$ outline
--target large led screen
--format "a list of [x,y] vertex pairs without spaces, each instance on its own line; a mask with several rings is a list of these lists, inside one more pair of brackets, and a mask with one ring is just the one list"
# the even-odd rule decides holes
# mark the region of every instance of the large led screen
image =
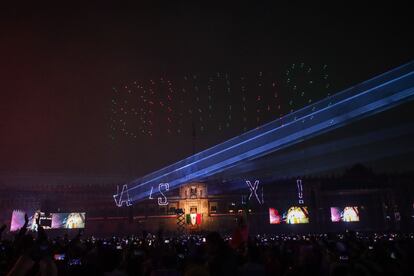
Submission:
[[85,213],[73,212],[75,213],[49,213],[47,214],[38,210],[38,211],[27,213],[24,211],[18,210],[14,210],[12,214],[10,228],[10,232],[17,231],[23,227],[25,223],[25,214],[28,214],[28,222],[27,229],[34,231],[37,231],[39,226],[42,226],[43,229],[64,229],[85,228]]
[[37,231],[39,225],[43,227],[45,229],[50,229],[51,227],[51,214],[45,214],[44,212],[38,211],[32,212],[31,211],[32,215],[23,211],[19,210],[14,210],[12,214],[12,217],[10,227],[10,232],[17,231],[24,226],[25,220],[25,214],[29,215],[28,216],[28,223],[27,228],[33,231]]
[[348,206],[343,208],[337,207],[332,207],[330,208],[331,212],[331,221],[334,222],[359,222],[360,220],[358,207],[353,206]]
[[[33,217],[32,226],[37,225],[39,225],[43,227],[43,229],[49,229],[51,228],[52,214],[48,213],[48,214],[39,211],[35,213]],[[37,231],[37,227],[33,227],[36,229],[33,229]]]
[[25,212],[18,210],[14,210],[12,213],[12,215],[10,227],[10,231],[13,232],[13,231],[17,231],[24,226],[25,221],[24,216],[25,216]]
[[292,206],[286,211],[282,212],[274,208],[269,208],[269,216],[270,224],[296,224],[309,223],[309,215],[308,208],[304,206]]
[[280,224],[282,220],[282,218],[278,210],[274,208],[269,208],[269,214],[270,224]]
[[80,213],[76,212],[78,213],[53,213],[52,216],[52,220],[51,227],[54,229],[68,229],[85,228],[85,213]]

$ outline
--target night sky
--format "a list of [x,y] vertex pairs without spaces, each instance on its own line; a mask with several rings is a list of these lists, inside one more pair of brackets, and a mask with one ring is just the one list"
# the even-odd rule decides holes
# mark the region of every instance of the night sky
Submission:
[[[239,1],[227,5],[203,6],[190,2],[166,1],[170,3],[124,5],[84,4],[77,7],[58,7],[54,4],[4,8],[0,12],[0,73],[1,79],[0,124],[0,171],[7,172],[99,174],[123,174],[139,176],[190,155],[193,151],[191,131],[185,126],[188,135],[139,135],[134,139],[110,139],[111,101],[114,87],[122,87],[133,82],[166,77],[178,84],[184,76],[207,76],[225,72],[230,74],[251,76],[261,72],[274,72],[276,76],[282,75],[290,65],[303,63],[318,68],[325,64],[329,65],[330,83],[336,92],[410,61],[414,58],[410,10],[407,6],[376,3],[375,7],[365,8],[350,4],[326,6],[285,6]],[[211,131],[197,138],[196,151],[205,148],[242,132],[231,128],[228,132]],[[162,129],[167,127],[160,123],[155,128]],[[217,96],[215,105],[221,101]]]

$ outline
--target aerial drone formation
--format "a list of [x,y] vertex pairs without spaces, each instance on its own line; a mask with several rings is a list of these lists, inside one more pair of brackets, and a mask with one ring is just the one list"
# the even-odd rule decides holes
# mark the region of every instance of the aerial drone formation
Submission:
[[138,80],[113,88],[110,109],[110,139],[114,140],[121,137],[136,138],[140,136],[191,135],[213,135],[220,132],[235,131],[239,133],[244,132],[299,109],[318,100],[330,95],[331,87],[327,65],[313,67],[304,63],[293,63],[281,74],[270,72],[259,72],[244,75],[225,72],[217,72],[209,74],[188,74],[180,78],[171,79],[165,76],[154,79]]

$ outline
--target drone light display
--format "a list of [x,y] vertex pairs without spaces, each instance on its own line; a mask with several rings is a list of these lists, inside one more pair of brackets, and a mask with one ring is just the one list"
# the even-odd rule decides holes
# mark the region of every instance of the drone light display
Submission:
[[331,89],[327,65],[317,66],[311,66],[303,62],[290,64],[283,73],[265,72],[258,72],[244,75],[226,72],[218,72],[207,74],[188,74],[180,78],[169,78],[162,76],[151,79],[138,80],[114,87],[110,104],[110,132],[109,137],[113,140],[126,137],[133,139],[144,136],[192,135],[196,133],[198,137],[211,134],[240,133],[253,129],[267,122],[281,117],[310,103],[328,96]]

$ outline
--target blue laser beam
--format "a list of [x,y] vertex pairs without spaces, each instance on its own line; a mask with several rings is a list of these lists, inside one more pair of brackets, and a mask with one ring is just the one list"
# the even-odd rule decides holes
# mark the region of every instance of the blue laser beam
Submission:
[[[335,153],[341,151],[349,151],[353,148],[362,146],[367,147],[374,143],[383,142],[390,139],[394,139],[401,136],[414,133],[414,124],[405,124],[405,125],[377,131],[374,131],[367,134],[354,136],[333,141],[326,143],[315,145],[306,149],[306,159],[310,159]],[[249,162],[245,162],[234,169],[227,170],[225,174],[226,180],[234,179],[238,179],[240,174],[248,174],[250,175],[259,168],[264,170],[270,167],[275,174],[283,165],[296,163],[304,160],[303,152],[300,150],[294,150],[296,151],[280,154],[271,158],[271,160],[267,159],[263,160],[253,160]],[[204,180],[209,181],[213,181],[224,176],[216,174],[211,177]],[[283,171],[287,172],[286,167]],[[300,171],[295,173],[300,174]],[[399,148],[402,145],[398,145]]]

